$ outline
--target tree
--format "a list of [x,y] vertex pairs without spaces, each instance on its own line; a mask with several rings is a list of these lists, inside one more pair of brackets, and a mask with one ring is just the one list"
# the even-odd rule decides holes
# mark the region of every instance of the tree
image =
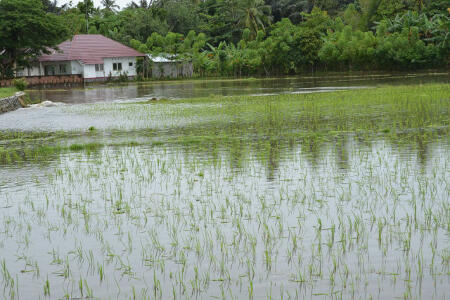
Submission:
[[381,0],[377,11],[377,15],[378,19],[383,18],[392,18],[401,13],[407,10],[412,10],[416,8],[416,1],[418,0]]
[[416,0],[420,2],[419,3],[420,8],[424,8],[425,6],[425,10],[430,14],[446,14],[450,13],[449,8],[450,10],[450,5],[448,1],[449,0]]
[[91,15],[95,12],[95,9],[94,4],[92,0],[85,0],[83,1],[78,3],[77,6],[80,12],[84,14],[86,21],[86,33],[88,33],[89,29],[89,19]]
[[210,37],[210,43],[215,46],[217,46],[223,41],[237,43],[241,37],[241,28],[236,27],[237,21],[237,0],[207,0],[199,4],[199,15],[202,21],[197,31],[203,32]]
[[355,30],[363,28],[366,25],[362,24],[362,17],[355,4],[350,4],[342,14],[342,18],[345,23],[345,24],[350,26]]
[[77,5],[77,9],[78,8],[80,12],[88,16],[92,15],[95,11],[95,9],[94,4],[92,0],[82,0],[84,1],[80,1]]
[[152,3],[152,1],[150,1],[150,3],[145,0],[140,0],[139,3],[132,1],[128,4],[128,8],[136,9],[137,8],[142,8],[146,9],[151,7]]
[[373,69],[376,65],[376,55],[377,40],[371,31],[363,32],[359,30],[354,31],[351,26],[347,25],[340,31],[329,31],[328,35],[324,38],[325,41],[323,46],[319,52],[319,59],[329,67],[342,70],[363,69]]
[[86,19],[84,15],[77,9],[79,8],[71,8],[69,9],[64,11],[61,15],[61,22],[63,22],[63,26],[68,29],[68,35],[71,36],[82,33],[87,33]]
[[267,68],[271,68],[271,73],[277,73],[286,74],[292,71],[295,67],[295,58],[297,58],[295,46],[294,36],[298,28],[286,17],[279,22],[273,25],[270,34],[263,44],[263,47],[267,49],[268,53],[264,58],[264,62]]
[[0,75],[2,78],[12,76],[15,68],[25,66],[42,53],[49,53],[49,48],[52,48],[62,41],[67,38],[67,30],[62,24],[59,17],[50,13],[45,13],[41,0],[0,0],[0,56],[1,64]]
[[358,3],[361,10],[362,15],[362,19],[363,29],[367,30],[371,29],[372,26],[374,21],[376,21],[377,12],[379,7],[381,3],[381,0],[358,0]]
[[101,3],[107,11],[113,12],[115,13],[119,7],[115,2],[115,0],[102,0]]
[[67,4],[61,5],[63,6],[58,6],[58,0],[52,0],[54,1],[48,0],[41,0],[41,1],[43,5],[44,11],[57,14],[61,14],[60,13],[68,8],[68,6]]
[[152,33],[156,32],[162,34],[166,34],[168,31],[168,26],[160,11],[162,8],[152,7],[148,9],[140,8],[135,9],[127,8],[121,11],[117,15],[113,15],[108,19],[108,23],[104,23],[100,25],[100,32],[110,37],[123,43],[128,43],[130,39],[134,39],[145,42]]
[[309,12],[311,4],[309,0],[266,0],[266,4],[271,6],[271,10],[273,15],[273,21],[278,22],[285,18],[290,18],[291,22],[295,24],[299,23],[302,19],[300,13],[303,12]]
[[239,2],[238,11],[238,24],[244,27],[249,28],[254,35],[260,30],[265,31],[265,26],[270,24],[271,20],[270,11],[270,6],[266,5],[263,0],[243,0]]
[[171,31],[179,33],[186,34],[191,30],[197,30],[202,22],[199,16],[198,11],[199,7],[190,0],[172,0],[166,1],[161,6],[164,11],[165,17],[170,30]]

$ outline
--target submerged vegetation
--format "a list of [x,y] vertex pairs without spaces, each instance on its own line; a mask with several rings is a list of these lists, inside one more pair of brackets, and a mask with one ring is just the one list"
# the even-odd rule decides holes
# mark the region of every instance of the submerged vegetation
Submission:
[[[450,92],[447,84],[427,84],[296,95],[215,97],[57,107],[71,116],[82,115],[86,127],[79,131],[39,132],[0,131],[0,281],[2,298],[59,298],[184,299],[188,298],[255,299],[301,299],[316,296],[343,299],[447,297],[450,263],[447,237],[450,231],[448,172],[449,168],[449,128]],[[95,127],[87,120],[104,119],[105,127]]]

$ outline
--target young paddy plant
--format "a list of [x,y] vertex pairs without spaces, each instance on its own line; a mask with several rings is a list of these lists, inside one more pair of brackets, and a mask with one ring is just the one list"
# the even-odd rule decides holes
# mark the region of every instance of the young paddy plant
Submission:
[[[0,238],[6,247],[1,248],[8,276],[2,275],[2,283],[14,281],[14,294],[27,298],[33,293],[44,299],[44,278],[31,275],[35,263],[43,274],[48,274],[50,298],[78,297],[121,298],[274,298],[308,298],[314,295],[333,298],[380,298],[403,297],[420,298],[426,290],[435,298],[446,298],[449,265],[446,235],[450,224],[448,210],[448,118],[441,112],[449,109],[447,85],[424,85],[420,87],[394,87],[320,94],[178,100],[151,104],[96,104],[89,108],[66,107],[73,112],[99,117],[107,113],[116,117],[121,128],[98,128],[79,141],[69,133],[59,141],[68,145],[98,143],[105,146],[72,150],[65,146],[46,164],[36,163],[43,155],[27,161],[27,166],[0,163],[0,208],[0,225]],[[32,148],[39,138],[31,136],[25,146]],[[8,140],[1,146],[12,150],[15,142]],[[35,290],[22,286],[26,280],[37,286]],[[8,249],[20,249],[21,260]],[[16,178],[12,182],[3,167]],[[9,288],[2,292],[9,298]]]

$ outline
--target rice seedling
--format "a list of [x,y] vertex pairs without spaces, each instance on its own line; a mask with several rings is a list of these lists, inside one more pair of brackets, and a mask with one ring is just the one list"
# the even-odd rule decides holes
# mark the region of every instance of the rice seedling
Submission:
[[63,107],[62,110],[92,118],[117,120],[104,126],[87,124],[83,130],[55,132],[0,132],[0,241],[2,298],[89,298],[164,299],[169,298],[278,299],[322,297],[331,298],[419,298],[426,294],[438,299],[447,298],[450,267],[447,235],[450,227],[449,203],[449,129],[448,116],[450,100],[448,84],[429,84],[303,95],[217,97],[132,103]]

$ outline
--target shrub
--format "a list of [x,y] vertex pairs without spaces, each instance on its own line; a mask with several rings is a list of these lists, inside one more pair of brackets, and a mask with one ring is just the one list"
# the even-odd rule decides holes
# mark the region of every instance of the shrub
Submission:
[[113,79],[111,71],[110,71],[107,78],[107,82],[112,82]]
[[144,80],[143,76],[141,74],[137,74],[139,75],[136,75],[135,80],[139,82]]
[[123,72],[125,73],[120,73],[118,79],[119,82],[127,82],[128,80],[128,76],[127,72]]
[[27,81],[23,78],[19,78],[21,79],[14,79],[13,81],[13,85],[20,91],[24,91],[28,84]]

